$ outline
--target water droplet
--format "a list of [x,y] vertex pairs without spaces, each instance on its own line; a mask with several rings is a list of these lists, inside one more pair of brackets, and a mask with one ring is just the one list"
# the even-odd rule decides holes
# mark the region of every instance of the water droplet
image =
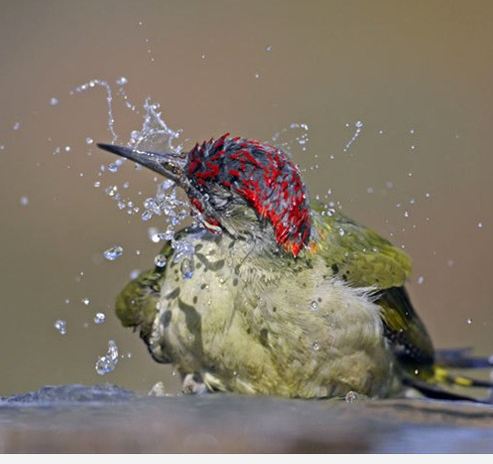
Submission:
[[117,245],[108,249],[103,252],[104,258],[109,261],[113,261],[117,259],[122,256],[123,252],[123,248],[121,246]]
[[59,101],[58,98],[54,97],[52,97],[49,102],[50,106],[54,106],[58,105]]
[[148,391],[148,396],[158,397],[162,397],[167,396],[165,387],[164,382],[160,381],[153,385],[153,386],[149,392]]
[[118,164],[114,163],[110,163],[108,166],[108,171],[112,173],[114,173],[118,172]]
[[349,391],[345,396],[345,400],[347,403],[351,403],[358,400],[358,395],[357,393],[353,391]]
[[481,222],[480,221],[477,225],[478,228],[483,228],[483,223]]
[[118,190],[118,187],[115,185],[111,186],[109,186],[105,191],[105,192],[108,196],[113,197],[117,194]]
[[466,321],[468,325],[471,325],[473,321],[472,320],[471,318],[468,318]]
[[153,215],[151,211],[147,210],[146,210],[142,213],[141,218],[144,222],[149,221],[152,217]]
[[118,362],[118,348],[116,344],[113,340],[109,340],[107,353],[103,356],[98,358],[95,366],[96,372],[100,375],[104,375],[114,370]]
[[90,299],[86,297],[85,297],[81,299],[81,301],[84,305],[88,306],[90,303]]
[[158,243],[160,241],[160,237],[158,229],[154,227],[150,227],[148,230],[148,236],[150,240],[154,243]]
[[260,74],[259,73],[255,73],[255,77],[257,80],[260,76]]
[[319,305],[317,301],[311,301],[310,305],[310,309],[313,311],[317,311],[319,309]]
[[162,182],[161,183],[159,187],[160,190],[163,191],[169,190],[171,188],[175,186],[175,182],[173,180],[167,179]]
[[105,314],[101,312],[97,312],[94,318],[94,323],[99,325],[104,323],[106,318]]
[[320,348],[320,343],[318,341],[314,341],[312,345],[312,349],[317,352],[319,351],[321,347]]
[[415,132],[415,130],[414,129],[410,129],[409,133],[410,131],[410,134],[414,134]]
[[161,268],[165,266],[167,262],[167,260],[166,256],[162,254],[157,254],[159,255],[155,256],[154,261],[155,266]]
[[64,152],[70,152],[71,151],[71,147],[69,146],[65,146],[64,150],[66,151]]
[[90,137],[86,137],[85,142],[87,142],[85,143],[89,145],[93,144],[94,140]]
[[192,278],[193,274],[194,268],[192,260],[188,258],[184,258],[182,262],[180,267],[182,275],[184,279],[188,279]]
[[116,80],[117,85],[122,86],[127,84],[128,83],[128,79],[126,77],[122,76]]
[[423,276],[419,276],[417,279],[417,283],[420,285],[424,283],[424,278]]
[[29,200],[27,196],[22,196],[19,201],[22,206],[27,206],[29,204]]
[[66,328],[66,321],[62,320],[56,320],[54,324],[55,329],[62,335],[64,335],[67,333]]

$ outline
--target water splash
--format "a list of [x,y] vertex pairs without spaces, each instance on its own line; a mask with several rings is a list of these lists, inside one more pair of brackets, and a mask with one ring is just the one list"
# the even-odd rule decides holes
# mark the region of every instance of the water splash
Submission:
[[345,397],[345,401],[348,403],[352,403],[358,400],[358,395],[357,393],[353,391],[349,391],[346,395]]
[[154,259],[154,263],[156,267],[162,268],[166,266],[167,260],[166,256],[162,254],[158,254]]
[[305,123],[292,122],[288,127],[282,129],[274,134],[271,139],[274,144],[292,156],[294,149],[299,147],[304,152],[307,150],[309,141],[309,126]]
[[313,311],[318,311],[319,307],[319,305],[317,301],[313,300],[314,301],[311,301],[310,305],[310,309]]
[[104,251],[103,254],[104,258],[109,261],[114,261],[123,255],[123,249],[120,245],[116,245]]
[[97,312],[94,318],[94,323],[98,325],[102,324],[104,323],[106,319],[106,315],[103,313],[101,312]]
[[67,331],[66,326],[66,321],[62,320],[56,320],[54,324],[55,329],[57,330],[59,334],[64,335],[66,335]]
[[[360,135],[363,127],[364,125],[362,121],[358,120],[354,125],[356,130],[350,140],[347,142],[343,151],[347,152],[351,146],[357,139]],[[349,124],[346,124],[347,127],[349,127]]]
[[113,100],[112,90],[110,84],[106,81],[98,79],[93,79],[76,87],[71,93],[72,95],[75,93],[83,93],[89,90],[93,89],[97,87],[101,87],[105,90],[106,94],[107,107],[108,117],[108,129],[112,137],[112,143],[115,143],[118,138],[114,128],[114,124],[115,122],[113,114],[113,108],[112,104]]
[[182,144],[175,145],[175,141],[181,136],[181,130],[175,130],[169,127],[162,117],[162,113],[159,111],[160,107],[160,103],[153,103],[150,98],[146,98],[143,105],[144,114],[144,118],[142,126],[140,130],[133,130],[130,135],[128,145],[135,148],[175,153],[180,153],[183,149]]
[[183,278],[188,280],[192,278],[193,277],[194,269],[193,259],[188,257],[187,257],[182,260],[180,268],[182,275]]
[[103,356],[98,358],[95,367],[96,372],[100,375],[104,375],[114,370],[118,362],[118,348],[116,344],[113,340],[108,340],[108,348],[107,353]]

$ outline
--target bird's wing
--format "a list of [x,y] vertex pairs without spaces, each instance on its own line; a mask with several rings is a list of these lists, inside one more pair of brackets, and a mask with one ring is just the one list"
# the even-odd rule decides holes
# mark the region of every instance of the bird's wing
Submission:
[[[132,327],[140,330],[140,335],[145,341],[150,334],[154,318],[156,314],[156,305],[159,299],[164,271],[166,267],[155,267],[154,269],[142,272],[134,279],[127,284],[117,297],[115,305],[115,312],[124,327]],[[169,260],[173,253],[171,242],[167,242],[160,253]]]
[[384,324],[385,335],[400,363],[410,370],[433,365],[434,353],[433,345],[424,325],[415,311],[403,286],[411,271],[411,261],[407,254],[395,247],[388,241],[373,231],[358,224],[338,212],[322,216],[316,207],[314,215],[314,224],[318,234],[316,252],[323,256],[334,274],[352,286],[359,287],[369,287],[374,289],[375,301],[381,308],[381,318]]

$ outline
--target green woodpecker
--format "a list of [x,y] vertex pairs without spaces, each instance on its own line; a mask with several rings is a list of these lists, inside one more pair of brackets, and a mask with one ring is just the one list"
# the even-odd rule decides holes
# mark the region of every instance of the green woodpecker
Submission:
[[[193,211],[204,227],[183,229],[161,250],[167,263],[143,273],[127,285],[117,298],[116,313],[124,326],[138,329],[153,358],[160,363],[172,363],[182,376],[186,391],[224,391],[248,394],[268,394],[302,398],[345,397],[350,391],[369,397],[387,397],[400,392],[408,384],[431,396],[456,398],[435,387],[438,382],[473,384],[468,378],[451,377],[445,370],[436,366],[433,346],[425,327],[413,308],[404,285],[411,272],[410,258],[382,237],[338,212],[310,204],[299,170],[281,149],[267,144],[226,134],[181,154],[162,154],[103,144],[99,147],[136,162],[172,180],[187,193]],[[178,251],[176,243],[186,244],[191,252]]]

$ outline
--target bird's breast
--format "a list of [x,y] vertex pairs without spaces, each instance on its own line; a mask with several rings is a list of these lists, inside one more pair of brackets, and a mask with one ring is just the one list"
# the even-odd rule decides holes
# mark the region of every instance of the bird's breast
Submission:
[[194,241],[193,275],[183,275],[180,262],[170,261],[166,269],[150,346],[156,356],[161,352],[173,361],[183,373],[201,372],[214,377],[225,389],[245,393],[258,393],[308,397],[333,396],[353,390],[370,395],[382,394],[388,388],[392,365],[390,356],[384,342],[378,308],[369,299],[365,291],[356,290],[333,278],[322,260],[315,259],[309,266],[296,259],[287,263],[274,258],[258,257],[247,245],[235,243],[228,236],[206,236]]

